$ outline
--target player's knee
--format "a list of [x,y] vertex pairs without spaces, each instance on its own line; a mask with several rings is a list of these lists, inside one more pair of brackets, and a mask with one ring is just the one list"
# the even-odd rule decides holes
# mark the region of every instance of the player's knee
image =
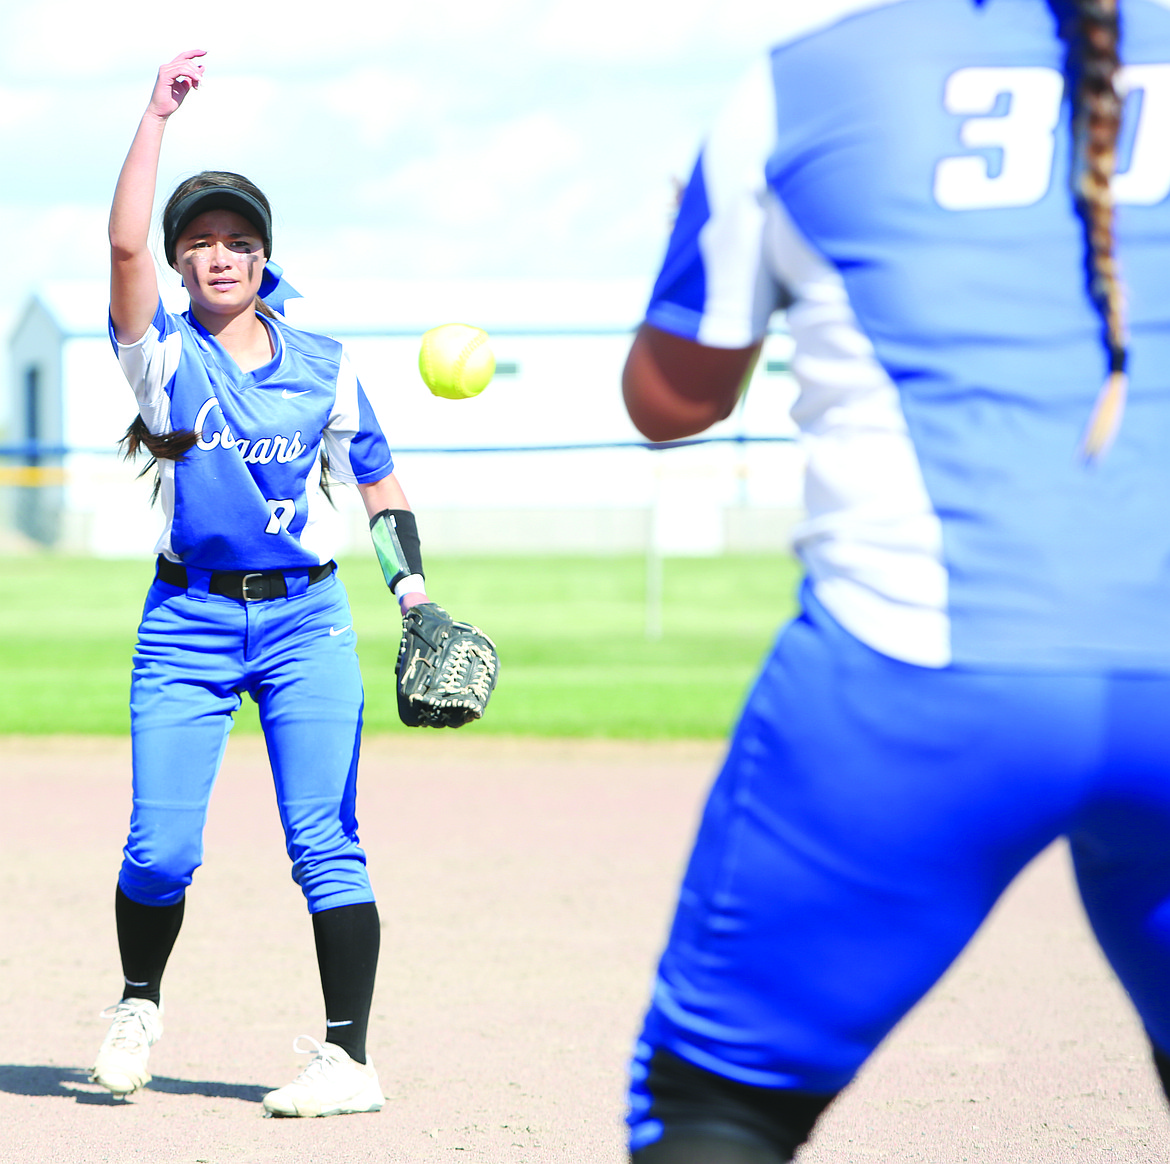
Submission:
[[373,897],[363,854],[358,850],[354,853],[326,858],[306,857],[293,862],[291,873],[294,880],[303,891],[310,913],[371,901]]
[[193,811],[145,811],[136,805],[119,875],[119,882],[129,897],[143,904],[170,905],[182,898],[202,862],[203,854],[201,814]]
[[130,860],[124,860],[119,874],[118,883],[127,897],[140,904],[154,906],[171,906],[182,900],[191,882],[197,863],[193,866],[188,862],[144,865]]
[[697,1067],[660,1048],[651,1055],[643,1079],[635,1084],[631,1120],[631,1159],[637,1164],[780,1164],[791,1160],[834,1095],[749,1086],[720,1076]]

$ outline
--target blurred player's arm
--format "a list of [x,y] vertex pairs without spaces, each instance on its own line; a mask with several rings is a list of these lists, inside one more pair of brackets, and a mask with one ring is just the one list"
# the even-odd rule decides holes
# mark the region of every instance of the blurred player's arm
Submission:
[[111,317],[116,337],[121,344],[134,344],[145,335],[158,306],[158,289],[154,263],[149,246],[149,233],[161,143],[167,119],[179,106],[190,89],[198,86],[204,66],[195,59],[204,55],[203,49],[186,51],[160,68],[152,95],[121,170],[114,195],[109,222],[111,253]]
[[637,333],[623,371],[623,395],[632,422],[650,441],[674,440],[699,433],[730,414],[754,368],[762,343],[735,349],[709,347],[644,323]]
[[427,602],[416,523],[405,494],[396,476],[392,473],[378,481],[357,486],[370,520],[372,538],[387,584],[398,600],[404,614],[411,606]]

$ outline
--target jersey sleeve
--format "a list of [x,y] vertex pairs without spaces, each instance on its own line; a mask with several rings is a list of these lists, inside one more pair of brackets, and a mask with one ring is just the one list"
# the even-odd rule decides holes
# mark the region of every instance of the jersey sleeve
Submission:
[[682,200],[669,244],[646,314],[647,323],[673,334],[717,348],[745,348],[764,337],[771,314],[783,302],[783,288],[767,266],[765,255],[767,163],[775,147],[777,111],[770,58],[763,59],[747,74],[723,111],[704,144]]
[[340,358],[334,407],[323,433],[323,447],[329,458],[329,475],[340,482],[366,484],[381,480],[393,471],[393,459],[377,418],[346,354],[343,350]]
[[131,344],[120,344],[115,335],[112,317],[109,321],[109,334],[117,359],[138,403],[140,413],[150,432],[161,433],[170,428],[171,392],[182,351],[182,337],[173,318],[166,312],[160,299],[153,318],[142,338]]

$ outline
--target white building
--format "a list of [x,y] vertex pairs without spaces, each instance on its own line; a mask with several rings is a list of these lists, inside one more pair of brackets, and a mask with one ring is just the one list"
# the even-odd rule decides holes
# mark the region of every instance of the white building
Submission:
[[[394,452],[397,470],[417,511],[428,552],[627,552],[653,548],[669,555],[784,548],[800,511],[801,461],[788,411],[795,390],[787,371],[788,337],[770,335],[750,389],[734,416],[705,435],[727,441],[648,451],[626,417],[620,395],[620,372],[648,290],[641,281],[542,281],[407,282],[359,281],[299,285],[306,298],[288,303],[289,322],[345,341]],[[107,290],[102,282],[48,284],[32,297],[10,337],[5,454],[0,460],[1,521],[37,542],[66,552],[107,556],[149,555],[159,530],[158,514],[148,506],[150,483],[114,454],[116,445],[134,414],[134,402],[111,352],[106,332]],[[475,323],[492,333],[498,376],[480,397],[463,401],[436,399],[423,386],[417,368],[419,337],[429,327],[452,321]],[[355,491],[337,488],[340,527],[347,546],[368,536]],[[181,292],[170,286],[163,294],[176,310],[186,304]],[[773,442],[734,443],[736,437],[781,438]]]

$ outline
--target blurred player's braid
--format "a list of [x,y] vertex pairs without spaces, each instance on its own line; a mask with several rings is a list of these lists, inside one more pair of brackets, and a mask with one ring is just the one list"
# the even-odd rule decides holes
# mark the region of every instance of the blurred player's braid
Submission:
[[1107,451],[1120,425],[1127,392],[1127,338],[1124,290],[1115,253],[1115,219],[1111,183],[1116,167],[1116,151],[1124,102],[1115,85],[1120,67],[1118,0],[1071,0],[1071,16],[1068,9],[1069,0],[1051,0],[1061,22],[1061,33],[1068,43],[1067,73],[1072,83],[1072,115],[1074,142],[1072,183],[1077,209],[1083,221],[1086,241],[1086,264],[1090,295],[1102,316],[1109,372],[1083,437],[1083,454],[1092,462]]

